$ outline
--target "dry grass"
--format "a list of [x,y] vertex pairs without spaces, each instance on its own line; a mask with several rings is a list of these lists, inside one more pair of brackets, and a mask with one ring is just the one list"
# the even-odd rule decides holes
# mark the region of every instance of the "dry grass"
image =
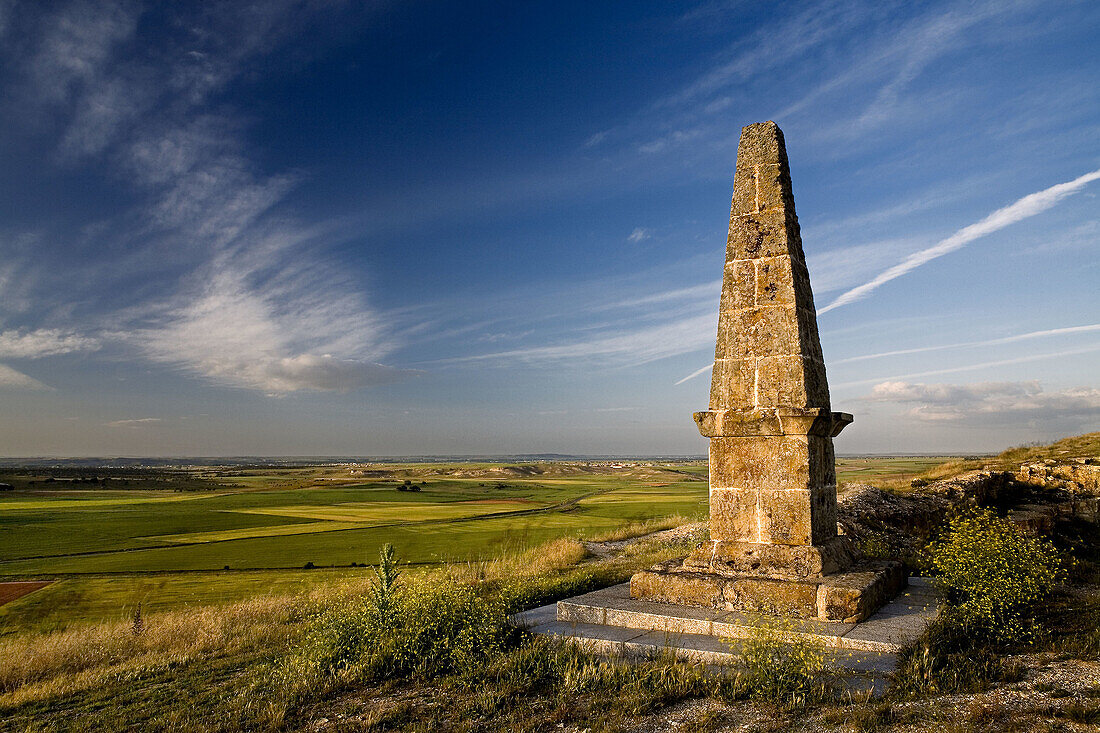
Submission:
[[1021,463],[1051,459],[1068,459],[1078,457],[1100,457],[1100,431],[1087,434],[1065,438],[1049,445],[1027,445],[1010,448],[994,457],[970,459],[957,459],[943,463],[920,474],[919,477],[929,481],[933,481],[951,478],[965,472],[979,469],[994,470],[1015,470]]
[[[172,679],[182,672],[231,659],[250,659],[248,666],[272,652],[277,656],[301,643],[308,622],[322,610],[359,605],[370,589],[371,575],[366,569],[362,576],[315,589],[308,594],[259,597],[229,605],[201,607],[146,614],[137,625],[133,620],[88,624],[46,633],[26,631],[0,638],[0,710],[12,711],[80,695],[97,695],[125,683],[167,675]],[[589,562],[584,544],[577,539],[563,538],[481,563],[452,564],[439,568],[401,568],[405,582],[471,585],[481,584],[525,590],[532,606],[623,580],[635,570],[682,550],[659,543],[638,542],[638,556]],[[656,522],[639,524],[642,534],[678,525],[683,518],[670,518]]]
[[453,565],[440,571],[470,582],[492,582],[531,577],[561,571],[581,563],[588,555],[587,551],[581,541],[571,538],[560,538],[532,548],[483,561],[473,561]]
[[0,708],[89,688],[124,674],[162,669],[211,655],[220,655],[285,641],[293,624],[301,618],[306,604],[301,598],[281,597],[263,597],[227,606],[198,608],[147,615],[143,620],[140,633],[136,633],[134,622],[113,622],[88,625],[51,633],[14,635],[0,640]]
[[593,542],[610,542],[626,540],[646,535],[654,532],[676,528],[695,520],[679,515],[651,519],[645,521],[632,523],[590,538]]

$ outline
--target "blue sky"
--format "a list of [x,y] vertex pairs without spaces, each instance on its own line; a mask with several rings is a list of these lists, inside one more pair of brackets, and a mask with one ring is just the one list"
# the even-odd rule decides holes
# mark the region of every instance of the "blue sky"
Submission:
[[1100,428],[1100,3],[1054,2],[343,3],[274,1],[261,3],[0,2],[0,388],[0,455],[363,455],[552,452],[596,454],[704,453],[690,413],[706,406],[736,146],[741,125],[772,118],[784,129],[834,404],[857,418],[836,443],[841,453],[983,451]]

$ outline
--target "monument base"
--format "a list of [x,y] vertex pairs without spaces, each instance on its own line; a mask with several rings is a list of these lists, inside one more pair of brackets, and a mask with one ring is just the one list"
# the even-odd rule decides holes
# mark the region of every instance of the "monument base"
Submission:
[[891,599],[906,585],[907,575],[900,562],[892,561],[868,561],[839,572],[798,577],[785,577],[747,572],[716,572],[714,566],[701,568],[695,553],[687,558],[668,561],[634,575],[630,583],[630,594],[633,599],[680,605],[850,623],[857,623],[866,619]]
[[832,574],[848,569],[856,563],[859,554],[847,536],[837,536],[819,545],[788,545],[716,540],[701,544],[683,560],[685,570],[723,575],[747,575],[780,579],[813,577]]

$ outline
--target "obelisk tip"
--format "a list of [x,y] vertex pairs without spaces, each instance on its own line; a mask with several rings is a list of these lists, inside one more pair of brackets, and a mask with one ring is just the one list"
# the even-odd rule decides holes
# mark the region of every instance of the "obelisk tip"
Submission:
[[787,158],[783,133],[777,124],[773,121],[766,121],[743,126],[737,155],[738,165],[743,163],[755,165],[780,164],[787,167]]

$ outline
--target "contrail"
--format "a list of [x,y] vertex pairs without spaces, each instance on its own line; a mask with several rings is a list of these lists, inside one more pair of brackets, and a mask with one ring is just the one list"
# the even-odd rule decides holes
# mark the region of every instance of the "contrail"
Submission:
[[867,296],[881,285],[905,274],[930,261],[961,248],[970,242],[1049,209],[1064,198],[1078,191],[1091,182],[1100,178],[1100,168],[1072,180],[1026,196],[1007,206],[998,210],[976,223],[963,228],[929,248],[909,255],[904,261],[885,271],[870,281],[845,292],[828,305],[818,310],[819,315],[841,306],[857,301]]
[[706,366],[701,368],[687,376],[681,379],[674,383],[674,386],[681,384],[695,377],[700,375],[709,370],[713,368],[713,362]]
[[[831,364],[840,364],[885,357],[956,348],[988,346],[1006,344],[1035,338],[1095,331],[1100,331],[1100,323],[1087,325],[1049,329],[982,341],[966,342],[883,352],[847,358],[829,362]],[[1020,363],[1018,359],[1002,362],[990,362],[980,365],[895,377],[885,379],[896,379],[959,371],[964,371],[990,366],[1014,363]],[[712,363],[675,382],[674,385],[679,385],[705,372],[713,367]],[[850,386],[878,381],[884,378],[837,384],[838,387]],[[1047,354],[1037,357],[1028,357],[1023,360],[1028,361],[1038,358],[1048,358]],[[1083,353],[1080,351],[1054,353],[1058,355]],[[1091,347],[1084,351],[1091,351],[1096,349]]]
[[914,373],[839,383],[831,386],[835,388],[842,388],[887,381],[892,381],[959,372],[980,370],[985,368],[1023,363],[1067,356],[1071,356],[1100,351],[1100,344],[1082,348],[1044,354],[1039,354],[963,366],[939,369]]
[[979,341],[957,343],[890,351],[851,357],[829,362],[831,364],[841,364],[892,356],[903,355],[956,348],[974,347],[999,345],[1036,338],[1094,331],[1100,330],[1100,324],[1086,325],[1043,330],[994,339]]

